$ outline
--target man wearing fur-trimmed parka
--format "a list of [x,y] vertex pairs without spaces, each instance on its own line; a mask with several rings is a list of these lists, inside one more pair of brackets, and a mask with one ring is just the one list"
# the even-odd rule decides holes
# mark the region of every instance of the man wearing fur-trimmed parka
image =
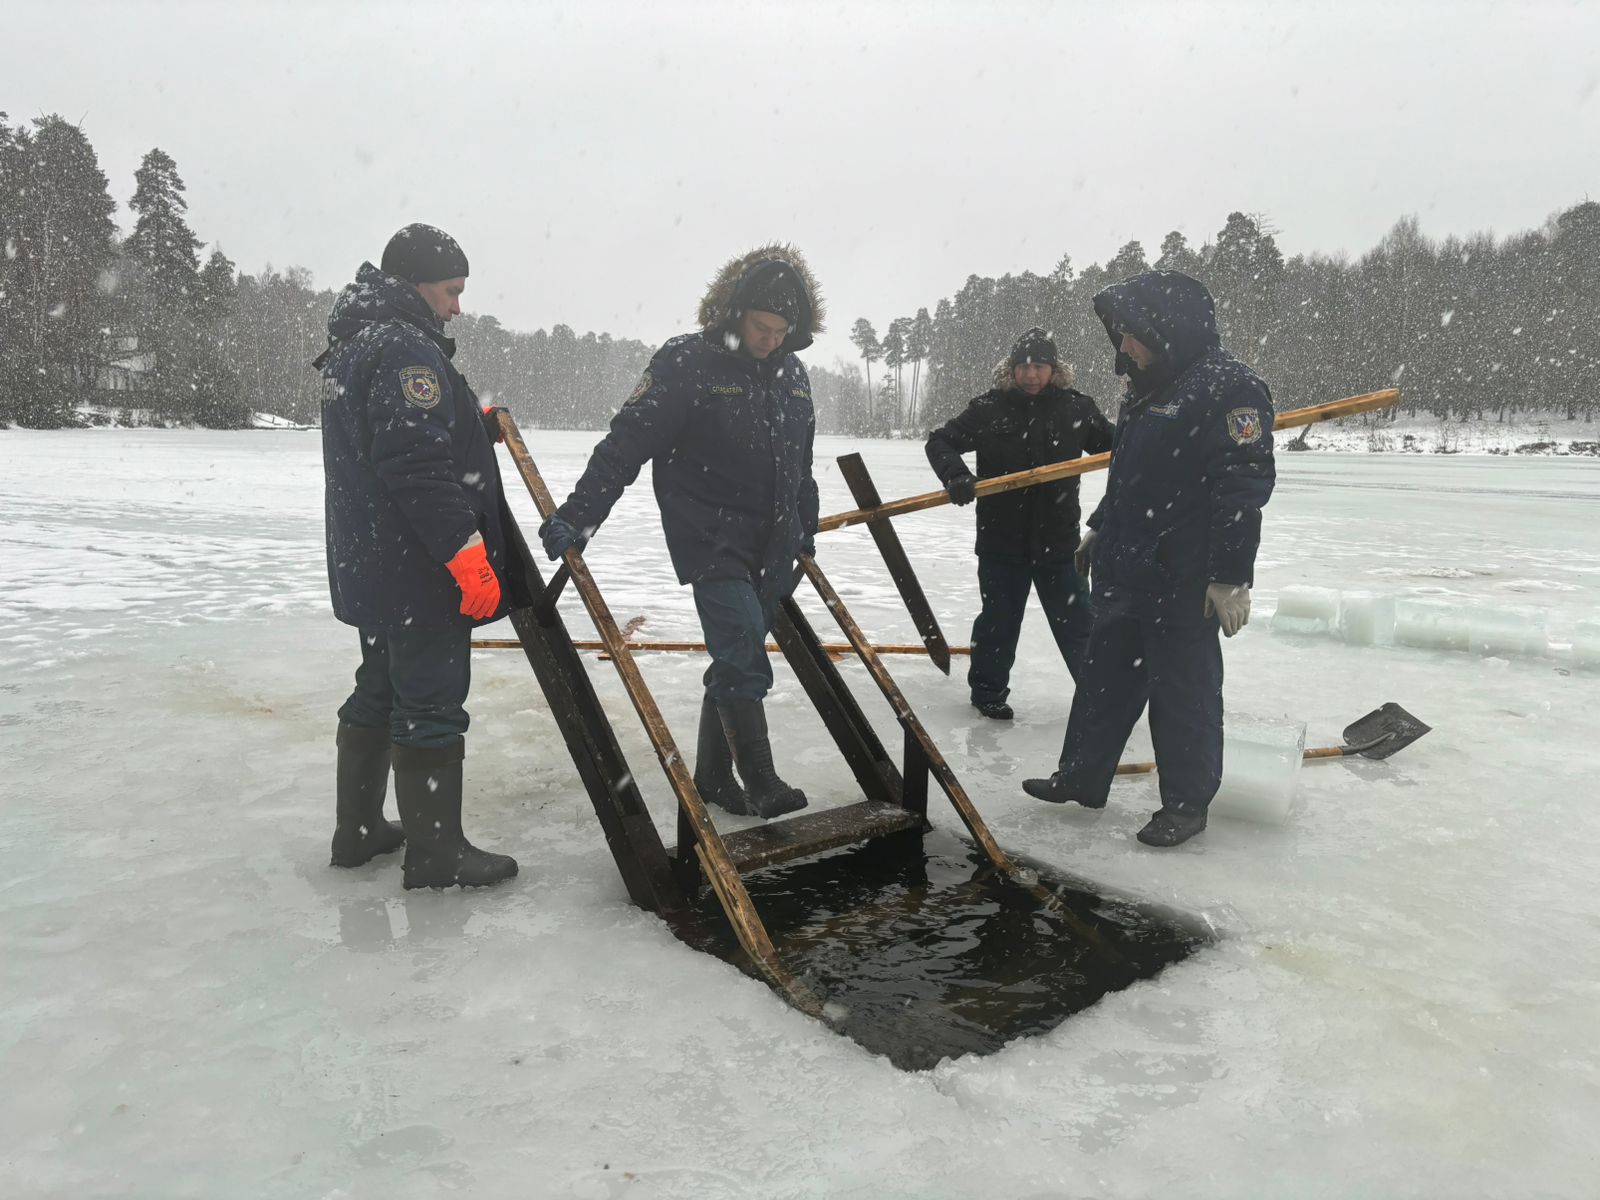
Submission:
[[[1079,542],[1079,480],[1074,477],[978,499],[976,547],[982,608],[973,625],[968,680],[973,705],[983,716],[1012,720],[1008,684],[1030,588],[1037,591],[1059,651],[1076,680],[1087,648],[1091,622],[1089,588],[1072,561]],[[1112,429],[1091,398],[1073,389],[1073,370],[1060,362],[1055,343],[1043,329],[1031,328],[1018,338],[1008,358],[997,365],[993,389],[973,400],[964,411],[928,436],[925,453],[955,505],[973,502],[977,479],[960,456],[976,450],[977,477],[990,478],[1110,450]]]
[[1039,799],[1103,810],[1121,751],[1147,703],[1162,806],[1136,836],[1148,846],[1174,847],[1203,830],[1223,769],[1223,662],[1218,633],[1232,638],[1247,621],[1263,511],[1274,489],[1273,402],[1268,386],[1252,369],[1220,346],[1213,299],[1202,283],[1178,271],[1147,272],[1098,292],[1093,303],[1116,353],[1116,371],[1130,380],[1119,414],[1104,498],[1091,518],[1080,556],[1092,561],[1095,619],[1084,674],[1076,689],[1057,771],[1049,778],[1024,781],[1024,790]]
[[769,818],[806,806],[805,794],[776,776],[762,701],[774,682],[765,643],[778,606],[793,588],[796,557],[810,552],[820,507],[811,465],[815,425],[808,375],[797,356],[822,329],[823,312],[815,283],[795,248],[773,243],[725,264],[699,304],[699,332],[674,337],[661,347],[599,444],[572,493],[539,530],[552,561],[592,536],[647,461],[653,461],[653,483],[670,556],[680,583],[691,586],[710,656],[700,720],[695,780],[702,797],[732,812]]

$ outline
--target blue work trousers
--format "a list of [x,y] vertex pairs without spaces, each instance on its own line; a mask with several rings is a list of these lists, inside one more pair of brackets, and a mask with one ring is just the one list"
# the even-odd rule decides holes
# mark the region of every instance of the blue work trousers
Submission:
[[1092,622],[1092,610],[1089,586],[1070,561],[1035,563],[1027,559],[993,555],[979,555],[979,581],[982,606],[972,628],[968,682],[973,703],[1003,702],[1009,694],[1009,681],[1030,589],[1037,592],[1052,634],[1070,674],[1077,681],[1087,652]]
[[1059,764],[1062,779],[1086,798],[1106,797],[1128,737],[1147,705],[1163,806],[1188,816],[1204,814],[1218,789],[1223,769],[1223,666],[1217,618],[1202,616],[1200,599],[1183,605],[1097,587],[1094,594],[1095,614],[1087,656],[1076,687]]
[[704,675],[705,693],[717,703],[735,700],[763,700],[774,682],[766,646],[766,637],[773,624],[779,604],[791,589],[786,580],[768,571],[759,587],[746,579],[717,579],[694,582],[693,595],[711,662]]
[[388,729],[393,743],[420,748],[435,748],[453,745],[466,731],[470,720],[464,707],[470,684],[470,644],[473,628],[464,622],[448,629],[410,630],[360,629],[362,661],[356,672],[354,690],[337,714],[342,722],[357,726]]

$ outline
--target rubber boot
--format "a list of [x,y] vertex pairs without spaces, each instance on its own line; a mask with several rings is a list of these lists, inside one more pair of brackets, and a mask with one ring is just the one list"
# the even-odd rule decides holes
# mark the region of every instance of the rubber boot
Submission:
[[749,799],[734,774],[730,745],[715,703],[707,694],[702,701],[694,782],[703,800],[709,804],[714,804],[735,815],[750,814]]
[[405,889],[486,886],[517,875],[517,863],[511,857],[482,851],[466,841],[461,825],[464,740],[459,738],[451,745],[429,749],[396,744],[393,753],[396,799],[407,838],[402,880]]
[[763,705],[761,701],[738,700],[720,703],[716,706],[748,797],[747,813],[767,819],[803,808],[808,804],[804,792],[784,782],[775,772]]
[[340,723],[337,730],[336,807],[336,827],[331,846],[331,866],[347,868],[361,866],[375,857],[398,850],[406,842],[402,829],[384,819],[383,812],[391,763],[391,744],[388,730]]
[[1181,844],[1206,829],[1207,817],[1204,812],[1197,814],[1185,814],[1163,806],[1136,835],[1139,842],[1153,847],[1168,848]]
[[1058,772],[1047,778],[1025,779],[1022,784],[1023,790],[1029,795],[1047,802],[1060,804],[1077,803],[1088,809],[1097,810],[1106,808],[1107,798],[1103,796],[1091,799],[1068,784],[1062,774]]

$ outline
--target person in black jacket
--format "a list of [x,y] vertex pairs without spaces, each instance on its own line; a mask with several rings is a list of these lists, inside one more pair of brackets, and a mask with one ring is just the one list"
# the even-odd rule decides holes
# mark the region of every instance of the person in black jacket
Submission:
[[763,702],[774,680],[764,645],[780,601],[793,590],[797,555],[811,552],[819,514],[818,488],[811,472],[815,421],[808,375],[797,356],[822,328],[823,313],[814,281],[795,248],[774,243],[726,263],[700,303],[700,332],[675,337],[661,347],[594,452],[573,492],[539,530],[552,560],[590,538],[647,461],[654,460],[653,481],[670,556],[681,584],[691,585],[710,656],[701,711],[695,781],[704,799],[735,813],[769,818],[806,806],[806,797],[775,774]]
[[[1037,591],[1061,655],[1076,681],[1086,654],[1091,620],[1089,588],[1073,564],[1079,540],[1079,480],[1074,477],[978,499],[976,547],[982,608],[972,628],[968,681],[973,705],[986,717],[1010,721],[1009,680],[1030,587]],[[1017,340],[1008,359],[996,367],[995,386],[927,438],[926,455],[957,506],[973,502],[977,479],[1008,474],[1110,449],[1112,429],[1091,398],[1073,389],[1073,371],[1060,363],[1056,345],[1044,330],[1033,327]],[[967,468],[961,454],[976,450],[977,477]]]
[[[461,830],[462,780],[472,628],[504,616],[514,597],[526,604],[521,572],[509,560],[505,503],[491,439],[470,386],[450,361],[456,347],[443,328],[458,311],[469,263],[454,238],[430,226],[415,223],[393,235],[378,267],[365,262],[335,303],[328,325],[329,346],[314,364],[323,371],[322,419],[327,565],[334,614],[359,630],[362,659],[351,695],[339,711],[336,826],[332,844],[332,865],[354,867],[406,845],[402,882],[406,888],[488,885],[517,874],[514,859],[472,847]],[[392,764],[401,829],[383,819],[383,806]]]
[[1057,772],[1048,779],[1027,780],[1024,789],[1042,800],[1104,808],[1121,750],[1148,701],[1162,807],[1138,834],[1141,843],[1173,847],[1201,831],[1222,775],[1222,659],[1218,631],[1231,638],[1247,621],[1261,518],[1274,486],[1272,397],[1263,379],[1219,345],[1213,299],[1201,283],[1179,272],[1144,273],[1100,292],[1093,302],[1116,351],[1116,371],[1131,380],[1120,409],[1105,496],[1092,517],[1079,558],[1091,560],[1096,616],[1086,665],[1074,697]]

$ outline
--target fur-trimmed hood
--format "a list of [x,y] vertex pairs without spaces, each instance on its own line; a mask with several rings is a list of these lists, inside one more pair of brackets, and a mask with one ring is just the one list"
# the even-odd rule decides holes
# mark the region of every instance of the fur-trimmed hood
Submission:
[[[1016,390],[1012,367],[1008,358],[1003,358],[996,365],[993,376],[993,389],[997,391]],[[1072,389],[1075,383],[1075,372],[1071,364],[1061,363],[1054,368],[1050,382],[1047,386],[1057,387],[1064,391]]]
[[810,346],[816,334],[823,332],[826,309],[815,279],[798,249],[789,244],[771,243],[729,260],[708,285],[699,305],[698,324],[707,335],[724,332],[733,318],[742,310],[738,304],[741,287],[762,263],[779,261],[791,265],[800,279],[804,299],[805,318],[797,324],[783,344],[782,350],[793,354]]

